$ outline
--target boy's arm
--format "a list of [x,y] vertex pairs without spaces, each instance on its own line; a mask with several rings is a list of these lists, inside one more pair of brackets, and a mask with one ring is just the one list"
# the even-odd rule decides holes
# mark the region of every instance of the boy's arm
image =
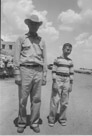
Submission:
[[53,64],[52,71],[52,79],[55,83],[56,80],[56,76],[57,68],[57,59],[55,59]]
[[70,77],[70,85],[69,92],[73,91],[72,90],[72,88],[74,77],[74,66],[72,61],[71,59],[70,69],[69,67]]
[[54,91],[57,91],[58,87],[56,80],[56,78],[57,74],[56,76],[57,70],[57,66],[58,62],[57,59],[55,59],[53,64],[52,71],[52,84],[53,82],[52,86]]

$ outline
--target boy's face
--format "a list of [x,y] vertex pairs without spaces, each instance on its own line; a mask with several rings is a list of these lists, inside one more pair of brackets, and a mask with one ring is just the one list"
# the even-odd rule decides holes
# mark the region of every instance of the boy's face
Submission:
[[69,56],[72,50],[72,48],[68,46],[66,46],[63,50],[64,57],[65,55],[67,58],[68,54]]

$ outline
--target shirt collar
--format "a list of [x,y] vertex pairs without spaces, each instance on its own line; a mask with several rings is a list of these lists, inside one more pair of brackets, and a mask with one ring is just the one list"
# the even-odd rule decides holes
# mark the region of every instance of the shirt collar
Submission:
[[63,54],[63,52],[60,57],[61,58],[68,60],[70,58],[67,57],[66,59]]
[[25,35],[28,37],[37,38],[39,37],[37,33],[26,33]]

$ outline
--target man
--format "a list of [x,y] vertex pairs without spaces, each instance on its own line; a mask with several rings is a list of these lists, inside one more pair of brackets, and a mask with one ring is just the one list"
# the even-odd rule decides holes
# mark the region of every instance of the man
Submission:
[[15,48],[14,58],[15,66],[15,82],[18,86],[19,90],[19,110],[18,123],[18,127],[17,132],[21,133],[23,132],[25,127],[26,127],[27,122],[26,115],[26,108],[28,97],[30,94],[31,108],[30,106],[31,111],[30,120],[30,128],[33,129],[34,132],[38,133],[40,132],[39,123],[40,114],[41,98],[41,86],[46,84],[47,65],[46,62],[46,50],[45,43],[40,36],[38,36],[37,32],[42,23],[39,19],[37,15],[33,15],[33,13],[29,18],[25,19],[25,23],[28,27],[29,28],[29,32],[22,37],[19,37],[16,43]]

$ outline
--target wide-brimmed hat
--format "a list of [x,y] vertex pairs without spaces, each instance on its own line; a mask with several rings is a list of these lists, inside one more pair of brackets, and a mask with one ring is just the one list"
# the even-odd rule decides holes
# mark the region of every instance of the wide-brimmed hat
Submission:
[[38,26],[42,25],[43,22],[41,21],[39,21],[39,19],[37,15],[31,14],[33,15],[31,15],[23,21],[28,25],[29,23],[33,23],[34,21],[34,23],[40,25]]

